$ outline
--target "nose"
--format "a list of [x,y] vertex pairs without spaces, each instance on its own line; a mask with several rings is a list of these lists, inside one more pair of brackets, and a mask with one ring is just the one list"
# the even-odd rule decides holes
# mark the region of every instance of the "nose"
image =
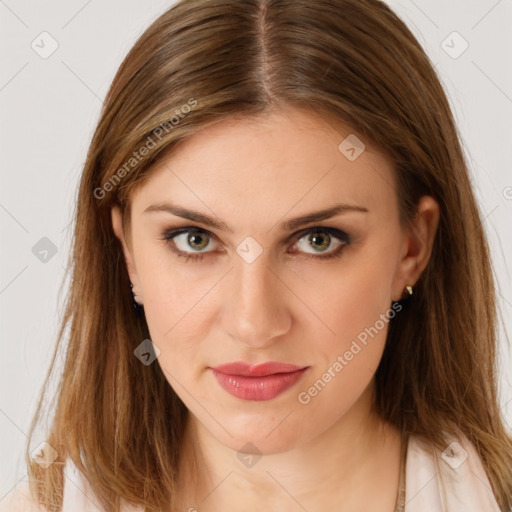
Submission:
[[265,252],[250,264],[241,258],[235,262],[235,267],[230,273],[230,280],[223,291],[225,299],[222,311],[222,326],[227,333],[240,342],[253,348],[264,348],[272,344],[290,329],[292,318],[288,302],[293,295],[271,266]]

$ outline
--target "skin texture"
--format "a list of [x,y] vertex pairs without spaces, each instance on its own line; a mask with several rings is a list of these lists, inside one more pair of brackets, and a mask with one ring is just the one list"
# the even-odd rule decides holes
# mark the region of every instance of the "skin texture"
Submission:
[[[352,131],[347,127],[334,126],[307,110],[286,107],[263,118],[235,118],[207,128],[184,142],[133,195],[129,238],[123,234],[121,211],[112,209],[113,230],[122,243],[129,275],[139,302],[143,304],[151,336],[161,353],[155,363],[160,365],[168,381],[190,411],[182,451],[183,509],[247,511],[269,509],[317,511],[343,504],[343,510],[393,511],[398,485],[400,439],[396,430],[376,417],[370,407],[374,384],[373,377],[384,350],[388,322],[377,322],[404,293],[404,286],[415,284],[428,262],[439,219],[439,206],[432,197],[423,196],[414,225],[405,232],[400,228],[393,170],[390,161],[370,145],[352,162],[337,147]],[[208,367],[239,360],[254,364],[273,360],[310,367],[297,384],[272,400],[250,401],[235,398],[221,388]],[[308,390],[342,356],[365,329],[377,325],[381,327],[346,365],[306,404],[300,402],[297,395]],[[225,221],[232,233],[162,212],[144,212],[148,206],[167,200]],[[368,208],[368,213],[350,212],[284,232],[280,226],[285,220],[331,207],[341,202]],[[161,240],[167,229],[193,226],[209,231],[190,246],[186,234],[174,241],[181,250],[204,256],[202,260],[186,262],[171,251],[172,241]],[[321,238],[312,244],[309,229],[321,226],[339,229],[351,237],[339,258],[321,260],[318,255],[335,252],[344,240],[320,231]],[[264,251],[250,264],[240,256],[236,249],[250,235]],[[256,447],[243,450],[262,455],[255,464],[241,461],[237,454],[249,442]]]

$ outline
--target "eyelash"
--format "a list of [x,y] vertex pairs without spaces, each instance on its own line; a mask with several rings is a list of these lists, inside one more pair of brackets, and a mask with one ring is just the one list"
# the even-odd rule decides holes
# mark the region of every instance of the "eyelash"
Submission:
[[[293,236],[296,238],[296,243],[306,235],[312,233],[325,233],[344,242],[334,251],[325,255],[316,255],[306,254],[305,258],[308,259],[312,258],[322,260],[332,259],[340,257],[346,245],[350,245],[350,236],[346,233],[338,229],[320,226],[316,226],[302,231]],[[214,235],[210,232],[201,228],[193,226],[183,228],[173,229],[164,232],[160,238],[167,244],[175,237],[181,234],[190,233],[204,234],[209,237]],[[194,254],[181,251],[173,244],[172,251],[179,258],[185,258],[185,263],[191,259],[194,261],[201,261],[207,252]]]

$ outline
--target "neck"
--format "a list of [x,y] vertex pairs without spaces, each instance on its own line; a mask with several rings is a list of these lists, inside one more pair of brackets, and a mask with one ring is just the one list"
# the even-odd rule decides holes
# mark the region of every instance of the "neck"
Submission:
[[345,511],[366,509],[374,511],[393,510],[397,494],[401,442],[398,430],[378,417],[371,409],[373,386],[369,386],[355,404],[329,428],[320,435],[286,452],[267,454],[261,456],[253,454],[242,455],[219,441],[193,416],[189,415],[183,439],[180,460],[180,489],[184,510],[195,509],[201,512],[212,510],[253,511],[264,509],[307,510],[311,512],[331,506],[335,509],[342,499]]

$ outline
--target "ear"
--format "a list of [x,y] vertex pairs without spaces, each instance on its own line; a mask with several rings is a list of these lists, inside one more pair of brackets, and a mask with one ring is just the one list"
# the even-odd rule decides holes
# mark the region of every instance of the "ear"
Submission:
[[404,298],[404,289],[406,285],[413,285],[417,282],[423,271],[426,267],[430,258],[439,222],[440,214],[440,207],[436,200],[430,196],[422,196],[418,204],[418,212],[407,232],[404,242],[398,268],[393,285],[393,296],[392,300],[396,301]]
[[143,304],[142,299],[141,301],[142,296],[139,279],[131,247],[131,242],[129,245],[125,238],[123,224],[123,213],[117,205],[112,207],[111,211],[111,215],[113,230],[116,236],[121,242],[123,252],[129,278],[133,286],[132,292],[136,296],[136,300],[139,304]]

